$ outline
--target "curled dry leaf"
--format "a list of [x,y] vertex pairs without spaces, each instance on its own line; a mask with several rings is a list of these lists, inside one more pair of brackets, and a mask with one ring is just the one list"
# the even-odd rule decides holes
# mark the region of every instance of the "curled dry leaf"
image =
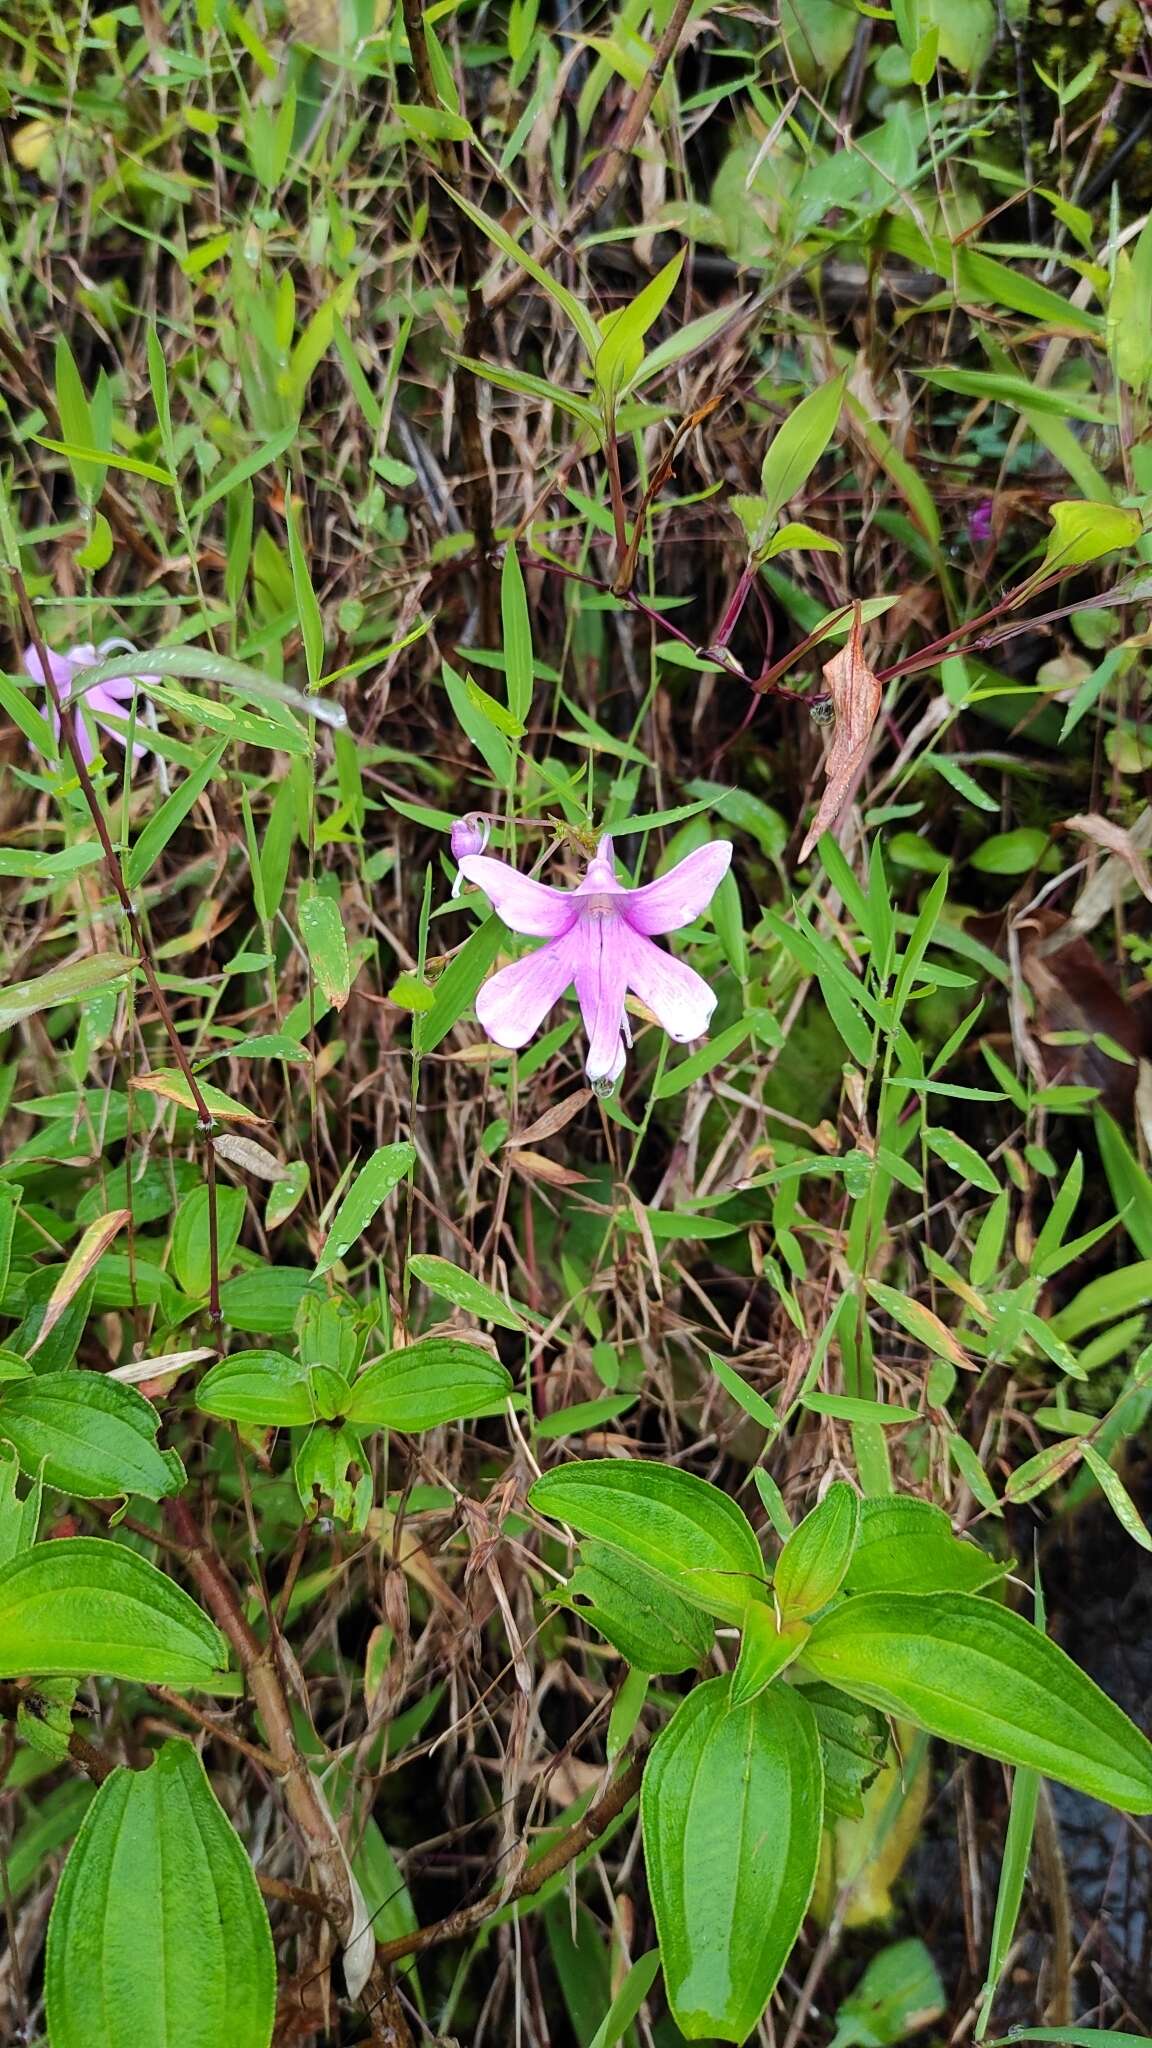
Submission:
[[817,812],[800,850],[800,861],[806,859],[822,835],[835,827],[850,800],[863,767],[882,696],[881,685],[863,656],[861,608],[857,603],[849,636],[845,646],[824,666],[823,675],[832,699],[835,721],[825,763],[826,784]]
[[41,1327],[29,1347],[29,1355],[44,1343],[102,1256],[121,1229],[132,1221],[131,1210],[123,1209],[100,1216],[89,1225],[74,1249],[50,1296]]
[[236,1133],[228,1132],[216,1135],[212,1142],[216,1153],[231,1165],[257,1178],[274,1183],[290,1178],[289,1169],[270,1152],[253,1140]]
[[1132,881],[1148,899],[1152,901],[1152,884],[1146,852],[1152,840],[1152,809],[1146,807],[1133,826],[1127,829],[1096,813],[1079,814],[1066,820],[1066,828],[1090,840],[1107,851],[1110,858],[1101,865],[1085,886],[1073,910],[1070,927],[1078,934],[1085,934],[1113,911],[1119,894],[1127,893]]

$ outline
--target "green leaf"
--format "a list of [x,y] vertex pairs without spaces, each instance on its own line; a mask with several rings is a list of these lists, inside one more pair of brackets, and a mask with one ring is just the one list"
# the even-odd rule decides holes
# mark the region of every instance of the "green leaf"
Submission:
[[969,865],[978,871],[1005,876],[1013,876],[1028,873],[1042,857],[1048,844],[1048,834],[1038,827],[1021,827],[1014,830],[989,836],[970,856]]
[[[1091,1443],[1085,1442],[1082,1448],[1083,1461],[1090,1468],[1122,1527],[1145,1550],[1152,1551],[1152,1537],[1139,1510],[1129,1494],[1119,1475]],[[3,1411],[0,1407],[0,1427],[3,1420]]]
[[213,2048],[269,2048],[275,2014],[277,1970],[267,1915],[247,1853],[224,1814],[191,1742],[171,1740],[147,1770],[115,1769],[88,1809],[57,1888],[46,1942],[45,1999],[52,2048]]
[[1129,1812],[1152,1811],[1152,1746],[1131,1721],[1062,1651],[1019,1615],[972,1594],[870,1593],[852,1596],[816,1624],[804,1654],[805,1668],[867,1703],[914,1722],[933,1734],[1011,1764],[1023,1765]]
[[452,1422],[501,1412],[513,1391],[512,1378],[504,1366],[487,1351],[454,1338],[426,1338],[374,1361],[353,1383],[343,1407],[348,1421],[359,1428],[394,1428],[414,1433]]
[[1000,1183],[993,1169],[976,1149],[947,1129],[925,1125],[924,1136],[929,1149],[960,1177],[989,1194],[1000,1194]]
[[1062,571],[1090,563],[1107,554],[1128,548],[1138,540],[1141,532],[1141,518],[1139,512],[1114,505],[1090,501],[1059,501],[1049,507],[1053,525],[1041,566],[1041,572],[1056,568]]
[[441,677],[458,724],[484,761],[495,781],[503,787],[511,786],[514,776],[513,758],[507,735],[485,708],[485,703],[495,706],[495,702],[476,686],[470,677],[461,677],[446,660],[441,663]]
[[789,522],[779,529],[768,542],[763,555],[765,561],[773,559],[780,553],[791,550],[817,551],[843,553],[842,546],[835,538],[801,522]]
[[1098,1145],[1112,1197],[1128,1235],[1144,1261],[1152,1260],[1152,1180],[1137,1159],[1119,1125],[1102,1111],[1098,1111],[1094,1120]]
[[471,125],[462,115],[440,107],[429,107],[421,103],[406,103],[395,102],[393,110],[400,121],[422,140],[439,141],[469,141],[473,136]]
[[176,1452],[160,1453],[155,1444],[160,1419],[154,1406],[131,1386],[92,1371],[47,1372],[7,1385],[0,1392],[0,1435],[15,1445],[24,1473],[53,1489],[85,1500],[136,1496],[155,1501],[180,1489],[186,1481],[184,1471]]
[[878,1775],[887,1753],[889,1738],[888,1725],[883,1716],[833,1686],[802,1683],[802,1695],[815,1717],[824,1765],[826,1812],[850,1819],[861,1819],[865,1813],[864,1793]]
[[794,497],[811,475],[835,433],[846,386],[846,372],[811,393],[793,410],[775,435],[764,458],[761,473],[761,491],[768,508],[767,517],[775,519],[782,507]]
[[622,2040],[647,1997],[661,1965],[660,1950],[654,1949],[641,1957],[631,1966],[605,2017],[589,2044],[589,2048],[614,2048]]
[[225,1322],[242,1332],[286,1336],[293,1331],[300,1303],[312,1284],[311,1276],[301,1268],[264,1265],[239,1275],[225,1283],[221,1290],[221,1306]]
[[239,485],[276,461],[299,437],[299,425],[295,420],[236,463],[222,475],[216,474],[206,491],[187,510],[188,525],[194,526],[213,505]]
[[929,2025],[944,2010],[945,1996],[935,1964],[925,1944],[916,1938],[887,1945],[868,1965],[861,1979],[836,2012],[836,2031],[829,2048],[890,2048]]
[[299,515],[289,482],[285,495],[291,573],[295,605],[305,654],[306,671],[310,688],[315,688],[324,672],[324,629],[322,617],[310,575],[307,556],[299,525]]
[[861,1503],[853,1487],[839,1480],[830,1487],[822,1502],[804,1518],[786,1541],[773,1573],[773,1593],[782,1621],[812,1615],[834,1597],[849,1570],[860,1527]]
[[467,939],[436,983],[432,1006],[414,1019],[412,1030],[413,1046],[420,1055],[434,1051],[472,1003],[480,986],[508,938],[507,929],[498,917],[490,915]]
[[35,1543],[41,1505],[42,1484],[37,1479],[25,1498],[21,1499],[17,1490],[17,1481],[20,1475],[20,1460],[15,1446],[4,1440],[0,1424],[0,1567]]
[[[590,312],[577,298],[556,280],[548,269],[534,258],[501,224],[470,203],[454,185],[444,182],[444,190],[477,229],[519,269],[523,269],[565,315],[581,338],[590,360],[594,363],[600,344],[600,331]],[[525,230],[531,226],[526,220]]]
[[543,1475],[530,1490],[529,1501],[538,1512],[608,1544],[636,1560],[686,1600],[726,1620],[742,1623],[749,1599],[764,1597],[764,1566],[755,1536],[739,1505],[711,1484],[681,1469],[652,1462],[606,1459],[567,1464]]
[[336,1010],[343,1007],[351,987],[352,973],[344,924],[339,904],[330,897],[316,893],[299,903],[298,914],[300,930],[314,975],[326,999]]
[[320,1276],[345,1257],[367,1229],[388,1196],[415,1164],[416,1149],[408,1140],[378,1148],[362,1168],[338,1207],[316,1266],[316,1275]]
[[928,1502],[906,1494],[866,1500],[862,1505],[859,1538],[844,1583],[852,1592],[976,1592],[1002,1578],[1011,1565],[999,1563],[976,1545],[955,1537],[946,1513]]
[[212,1367],[200,1382],[196,1392],[197,1407],[204,1413],[251,1427],[289,1427],[310,1425],[316,1419],[316,1406],[312,1395],[309,1367],[303,1362],[272,1350],[254,1349],[236,1353]]
[[0,876],[7,878],[46,880],[69,876],[86,867],[95,865],[104,857],[98,844],[78,844],[49,854],[40,848],[17,849],[9,848],[0,849]]
[[718,1678],[695,1687],[656,1741],[645,1771],[640,1799],[645,1859],[670,2008],[685,2038],[743,2042],[756,2026],[799,1933],[813,1890],[821,1837],[823,1774],[816,1724],[801,1694],[786,1685],[771,1686],[746,1706],[730,1706],[730,1680]]
[[0,1676],[101,1675],[175,1686],[211,1686],[227,1667],[227,1649],[221,1634],[183,1590],[145,1558],[113,1541],[78,1537],[38,1544],[0,1569]]
[[971,1362],[951,1330],[930,1310],[920,1302],[883,1283],[872,1281],[867,1284],[868,1293],[916,1343],[961,1369],[970,1368]]
[[0,991],[0,1033],[35,1013],[65,1004],[83,1001],[124,981],[137,965],[134,958],[114,952],[103,952],[49,971],[38,977],[9,985]]
[[[172,1268],[183,1292],[193,1301],[204,1300],[209,1295],[211,1270],[210,1245],[210,1199],[207,1187],[198,1187],[179,1203],[172,1233],[171,1258]],[[216,1205],[218,1270],[226,1273],[242,1227],[247,1199],[242,1189],[224,1186],[216,1186]]]
[[213,750],[202,763],[177,786],[153,814],[125,858],[124,867],[125,882],[130,890],[138,887],[145,879],[170,840],[214,777],[227,746],[226,740]]
[[711,1650],[715,1629],[705,1613],[668,1587],[667,1581],[612,1545],[589,1539],[580,1544],[580,1562],[568,1582],[549,1597],[573,1609],[604,1637],[634,1669],[651,1674],[672,1674],[701,1667]]
[[495,1291],[445,1258],[430,1254],[419,1254],[409,1258],[407,1272],[436,1294],[481,1319],[518,1332],[523,1332],[527,1326],[520,1310]]
[[921,1419],[918,1412],[902,1405],[858,1397],[813,1393],[800,1396],[800,1405],[811,1412],[854,1424],[873,1424],[883,1427],[901,1426]]
[[105,567],[110,560],[114,551],[114,541],[111,526],[104,514],[98,511],[91,516],[91,528],[87,542],[75,553],[76,565],[88,571],[96,571]]
[[[55,386],[56,406],[63,442],[57,445],[55,452],[69,453],[69,443],[75,450],[93,450],[94,430],[90,405],[67,337],[62,329],[57,332],[55,347]],[[99,497],[104,485],[105,467],[99,461],[85,460],[78,454],[68,454],[78,494],[89,503]]]
[[612,403],[629,388],[642,368],[644,356],[643,338],[667,302],[683,268],[686,252],[682,248],[643,288],[634,300],[605,317],[601,324],[602,339],[594,360],[596,385],[605,400]]
[[530,713],[533,690],[533,660],[531,627],[523,577],[515,545],[511,541],[505,551],[501,575],[501,615],[508,707],[518,727],[523,731]]
[[731,1704],[734,1709],[753,1699],[801,1654],[810,1633],[809,1625],[800,1619],[780,1623],[773,1608],[761,1602],[751,1601],[745,1611],[738,1662],[732,1675]]

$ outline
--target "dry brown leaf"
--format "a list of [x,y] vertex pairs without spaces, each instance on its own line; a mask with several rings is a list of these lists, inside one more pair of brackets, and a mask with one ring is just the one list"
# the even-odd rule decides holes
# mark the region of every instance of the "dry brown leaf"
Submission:
[[251,1139],[229,1131],[213,1137],[214,1151],[231,1165],[266,1182],[276,1183],[288,1178],[288,1169],[271,1153]]
[[514,1152],[511,1162],[516,1169],[527,1177],[558,1188],[587,1184],[588,1177],[551,1159],[545,1155],[530,1149],[520,1149]]
[[94,1220],[84,1232],[72,1253],[50,1296],[41,1328],[29,1348],[29,1355],[43,1344],[103,1254],[121,1229],[132,1221],[132,1211],[123,1209],[111,1212]]
[[1066,827],[1093,842],[1121,860],[1128,869],[1141,892],[1152,902],[1152,879],[1144,851],[1129,831],[1097,813],[1087,813],[1074,816],[1066,820]]
[[506,1149],[514,1149],[539,1143],[561,1131],[592,1098],[592,1089],[584,1086],[555,1104],[521,1132],[515,1133],[506,1140]]
[[882,696],[881,685],[863,656],[861,610],[858,603],[846,645],[824,666],[823,672],[836,715],[824,768],[827,781],[817,812],[798,857],[805,860],[824,833],[833,830],[850,800],[863,767]]

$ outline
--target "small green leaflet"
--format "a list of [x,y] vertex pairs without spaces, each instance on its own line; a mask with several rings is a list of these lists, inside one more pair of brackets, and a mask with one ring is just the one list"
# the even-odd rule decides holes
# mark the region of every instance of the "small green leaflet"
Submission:
[[430,1254],[419,1254],[408,1259],[408,1274],[440,1296],[481,1319],[518,1332],[527,1328],[520,1306],[513,1306],[494,1290],[442,1257]]
[[505,551],[501,576],[501,611],[508,709],[518,730],[523,731],[531,708],[533,684],[533,660],[531,628],[523,577],[515,545],[511,541]]
[[67,1003],[80,1002],[125,980],[137,964],[135,958],[112,952],[103,952],[52,970],[38,977],[9,985],[0,991],[0,1031],[6,1030],[30,1015]]
[[324,1274],[345,1257],[367,1229],[387,1197],[412,1168],[416,1157],[415,1148],[408,1140],[379,1148],[362,1168],[338,1207],[316,1267],[316,1276]]

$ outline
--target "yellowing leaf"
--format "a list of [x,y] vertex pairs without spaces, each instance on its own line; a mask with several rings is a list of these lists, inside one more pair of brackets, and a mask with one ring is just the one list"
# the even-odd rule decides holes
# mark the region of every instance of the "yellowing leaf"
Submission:
[[[130,1087],[150,1093],[195,1113],[198,1109],[185,1076],[178,1072],[161,1072],[131,1078]],[[215,1087],[201,1081],[199,1087],[201,1098],[212,1116],[226,1119],[263,1124],[266,1120]]]
[[123,1226],[131,1221],[131,1211],[124,1208],[99,1217],[87,1227],[73,1251],[50,1296],[42,1324],[29,1350],[29,1355],[45,1341],[105,1251]]
[[1137,511],[1099,502],[1070,500],[1054,503],[1051,508],[1053,527],[1041,567],[1045,570],[1055,568],[1066,569],[1087,564],[1105,555],[1131,546],[1140,537],[1141,519]]

